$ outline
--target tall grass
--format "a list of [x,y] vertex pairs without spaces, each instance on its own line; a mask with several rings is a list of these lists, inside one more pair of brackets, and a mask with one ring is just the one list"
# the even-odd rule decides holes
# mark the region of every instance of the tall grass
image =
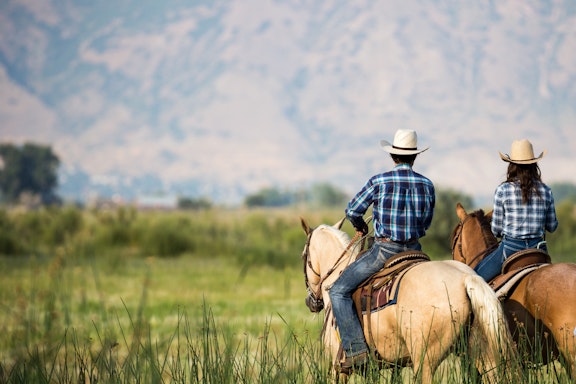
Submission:
[[[303,304],[304,292],[301,271],[297,269],[282,272],[262,267],[253,269],[243,280],[231,281],[230,277],[239,274],[238,269],[220,262],[179,259],[132,260],[114,270],[108,270],[107,264],[82,263],[57,255],[52,258],[30,260],[26,263],[11,259],[1,259],[2,314],[0,320],[0,383],[75,383],[79,382],[136,383],[330,383],[330,364],[319,338],[322,318],[314,319]],[[479,377],[466,353],[449,356],[435,376],[438,383],[474,383]],[[366,377],[353,376],[352,383],[401,383],[410,381],[411,368],[393,367],[382,371],[371,365]],[[523,383],[570,383],[570,379],[557,363],[548,367],[524,371]],[[200,279],[189,281],[190,289],[182,282],[191,275]],[[197,276],[186,271],[194,269],[202,271]],[[161,287],[171,286],[168,295]],[[11,283],[15,289],[10,293],[7,288]],[[284,288],[296,284],[300,289]]]
[[[31,260],[25,265],[10,259],[2,259],[2,271],[12,270],[15,276],[0,283],[5,289],[10,282],[16,286],[13,294],[3,290],[0,345],[0,382],[15,383],[138,382],[227,383],[313,382],[308,377],[325,377],[328,369],[317,341],[317,325],[304,326],[289,313],[272,318],[273,312],[263,316],[251,310],[256,317],[255,324],[247,326],[245,314],[238,313],[238,319],[230,319],[226,310],[214,308],[202,299],[189,312],[184,305],[174,305],[166,309],[158,298],[163,294],[155,289],[155,280],[161,280],[173,267],[158,265],[164,263],[173,264],[174,260],[149,261],[144,269],[140,263],[123,266],[112,275],[103,276],[95,270],[89,278],[84,274],[91,268],[97,268],[98,264],[81,264],[56,256],[50,260]],[[116,308],[112,308],[110,294],[117,288],[109,286],[112,280],[123,280],[131,289],[122,291],[126,299],[120,298]],[[207,268],[217,290],[218,275]],[[140,277],[131,277],[129,272],[135,268],[140,269]],[[190,267],[191,263],[175,261],[181,267]],[[141,287],[133,286],[135,280],[141,280]],[[285,298],[293,306],[292,298]],[[170,322],[169,326],[157,323]],[[94,287],[91,293],[88,284]]]
[[311,340],[307,334],[302,335],[290,334],[287,339],[277,340],[265,325],[262,337],[252,341],[248,335],[237,335],[225,325],[216,326],[207,306],[200,326],[197,330],[185,314],[180,314],[177,326],[172,334],[165,340],[156,340],[152,338],[147,327],[135,320],[126,330],[122,325],[117,326],[122,342],[111,342],[95,325],[98,338],[94,340],[83,339],[73,329],[65,331],[60,340],[55,340],[53,344],[29,346],[20,357],[10,362],[0,362],[0,381],[4,383],[76,383],[80,382],[131,383],[141,382],[164,383],[285,383],[322,383],[328,381],[328,365],[316,342]]

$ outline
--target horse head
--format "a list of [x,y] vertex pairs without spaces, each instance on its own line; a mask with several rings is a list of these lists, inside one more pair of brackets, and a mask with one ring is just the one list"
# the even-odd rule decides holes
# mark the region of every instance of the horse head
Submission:
[[305,302],[309,309],[313,312],[318,312],[322,310],[324,305],[323,300],[323,284],[326,279],[330,279],[332,275],[339,263],[339,260],[335,261],[335,258],[350,241],[349,236],[344,232],[340,230],[344,222],[345,218],[341,219],[335,224],[331,226],[322,224],[316,228],[310,227],[305,220],[301,217],[301,225],[307,236],[307,238],[302,255],[305,282],[308,295]]
[[480,209],[468,214],[460,202],[456,204],[456,213],[459,219],[459,222],[453,231],[451,237],[452,253],[453,259],[464,263],[473,268],[490,252],[498,245],[496,237],[492,234],[490,226],[492,215],[492,211],[486,213]]

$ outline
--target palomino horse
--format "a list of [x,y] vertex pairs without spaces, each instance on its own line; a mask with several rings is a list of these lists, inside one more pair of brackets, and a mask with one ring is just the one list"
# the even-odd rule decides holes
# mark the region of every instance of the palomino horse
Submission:
[[[510,372],[507,366],[510,357],[512,341],[502,309],[493,290],[468,266],[452,260],[442,261],[429,261],[417,264],[406,273],[400,284],[396,303],[371,314],[370,321],[364,321],[365,334],[372,339],[382,365],[413,366],[414,379],[426,384],[431,383],[435,372],[440,364],[454,349],[460,337],[470,332],[469,350],[480,373],[487,373],[482,377],[496,383],[502,372]],[[328,290],[344,269],[358,255],[358,247],[353,247],[349,236],[340,230],[343,220],[333,226],[323,224],[313,229],[302,219],[302,225],[308,237],[302,254],[305,279],[309,295],[307,302],[312,311],[311,302],[317,303],[314,312],[322,310],[322,299],[325,311],[324,328],[322,334],[326,350],[331,355],[336,380],[348,378],[347,373],[339,371],[339,339],[332,314]]]
[[[519,346],[528,345],[535,348],[528,350],[529,356],[535,363],[542,362],[546,364],[562,355],[564,360],[564,365],[574,381],[576,381],[576,264],[567,263],[543,264],[522,277],[507,293],[502,302],[513,335]],[[481,209],[468,214],[459,202],[455,208],[460,221],[454,230],[451,238],[453,259],[464,263],[474,268],[482,258],[497,246],[497,240],[490,230],[491,212],[485,214]]]

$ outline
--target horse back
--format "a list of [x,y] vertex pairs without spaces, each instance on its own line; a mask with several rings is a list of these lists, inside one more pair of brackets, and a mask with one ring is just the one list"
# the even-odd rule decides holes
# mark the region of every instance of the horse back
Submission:
[[525,290],[526,298],[529,298],[533,306],[538,306],[542,309],[556,307],[569,311],[573,314],[573,321],[576,321],[576,264],[568,263],[553,264],[545,265],[531,273],[525,279]]

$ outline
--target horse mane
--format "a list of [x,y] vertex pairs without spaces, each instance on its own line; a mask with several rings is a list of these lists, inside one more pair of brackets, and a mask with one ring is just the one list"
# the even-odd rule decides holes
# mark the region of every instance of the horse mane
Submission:
[[483,209],[479,209],[475,211],[468,215],[477,219],[480,225],[485,240],[488,245],[492,245],[497,243],[497,239],[492,235],[491,224],[491,220],[485,213]]
[[347,246],[350,241],[350,237],[347,233],[336,228],[330,225],[324,224],[320,224],[317,229],[323,229],[328,231],[339,240],[341,244],[345,247]]
[[[477,219],[482,231],[482,233],[486,240],[489,245],[493,245],[494,243],[498,243],[496,239],[492,240],[490,236],[486,236],[492,234],[491,229],[491,221],[489,217],[485,213],[483,209],[479,209],[468,214],[468,216],[472,217]],[[459,223],[452,231],[450,238],[452,243],[453,243],[459,229],[460,225]]]
[[488,217],[486,215],[483,209],[479,209],[475,211],[474,211],[469,214],[469,216],[477,218],[483,230],[486,229],[491,230],[490,225],[490,221]]

